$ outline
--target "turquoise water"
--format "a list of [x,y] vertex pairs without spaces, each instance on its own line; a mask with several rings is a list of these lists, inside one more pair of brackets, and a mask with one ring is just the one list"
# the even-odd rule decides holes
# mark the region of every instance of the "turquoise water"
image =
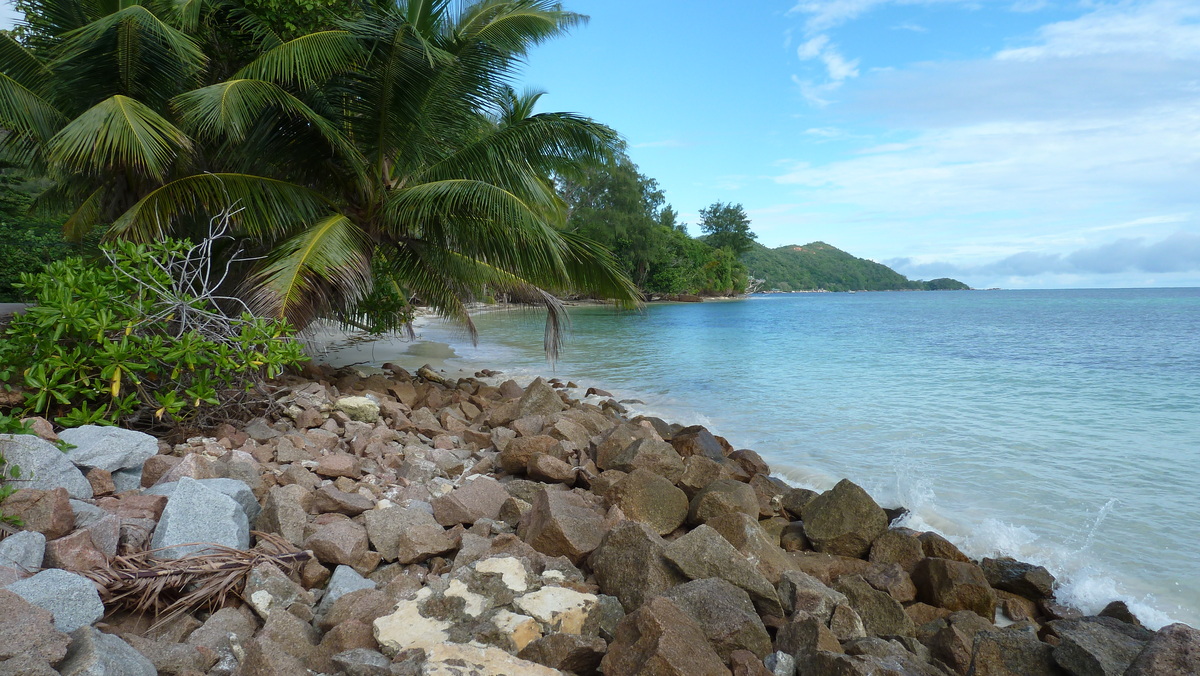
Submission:
[[[636,314],[595,307],[573,308],[571,339],[553,372],[558,376],[646,402],[631,408],[680,422],[705,424],[737,445],[759,451],[779,475],[799,484],[823,490],[844,476],[861,484],[887,506],[908,506],[912,527],[938,529],[976,557],[1004,553],[1045,565],[1065,581],[1059,597],[1094,612],[1114,598],[1124,598],[1153,627],[1178,619],[1200,627],[1200,311],[1200,289],[755,295],[742,301],[653,305]],[[449,343],[457,356],[447,366],[499,369],[520,379],[551,372],[541,352],[541,319],[533,313],[493,312],[476,317],[483,341],[474,348],[457,329],[435,323],[421,329],[422,340]],[[387,361],[388,354],[372,354],[363,361]]]

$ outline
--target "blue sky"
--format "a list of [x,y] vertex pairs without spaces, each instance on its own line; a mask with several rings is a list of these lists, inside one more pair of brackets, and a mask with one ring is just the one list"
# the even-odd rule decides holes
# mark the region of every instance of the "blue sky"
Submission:
[[662,186],[669,201],[693,224],[701,208],[717,200],[743,203],[763,244],[774,246],[823,240],[859,256],[879,260],[913,277],[955,276],[977,287],[1036,288],[1200,285],[1200,1],[1181,0],[1059,2],[1052,0],[757,0],[746,2],[567,0],[566,7],[591,16],[589,24],[531,54],[525,83],[548,91],[541,108],[581,112],[613,126],[627,138],[633,160]]
[[[563,0],[567,8],[591,16],[590,23],[532,53],[522,82],[547,91],[541,109],[580,112],[615,127],[628,141],[631,158],[664,189],[668,200],[693,225],[700,209],[718,200],[744,204],[762,243],[773,246],[822,240],[920,279],[951,275],[977,287],[1034,288],[1165,286],[1200,286],[1200,0],[752,0],[737,2],[690,0]],[[12,24],[11,3],[0,9],[0,25]]]

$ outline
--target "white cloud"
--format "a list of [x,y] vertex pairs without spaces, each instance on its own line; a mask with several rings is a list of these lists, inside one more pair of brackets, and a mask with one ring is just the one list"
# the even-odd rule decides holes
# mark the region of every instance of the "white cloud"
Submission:
[[827,35],[819,35],[801,44],[797,51],[798,57],[802,60],[819,59],[826,68],[829,79],[834,82],[840,82],[859,75],[858,66],[859,60],[847,60],[831,42]]
[[807,15],[805,29],[810,33],[827,30],[857,18],[880,6],[889,4],[906,5],[914,5],[951,4],[955,3],[970,4],[975,0],[801,0],[788,11],[792,15]]
[[904,22],[891,27],[894,30],[900,30],[918,33],[928,33],[930,29],[912,22]]
[[1112,54],[1147,55],[1170,59],[1196,59],[1200,56],[1200,4],[1192,0],[1159,0],[1146,3],[1123,2],[1115,5],[1100,5],[1094,12],[1077,19],[1050,24],[1038,30],[1033,45],[1005,50],[997,54],[997,59],[1030,61],[1054,58],[1070,58]]

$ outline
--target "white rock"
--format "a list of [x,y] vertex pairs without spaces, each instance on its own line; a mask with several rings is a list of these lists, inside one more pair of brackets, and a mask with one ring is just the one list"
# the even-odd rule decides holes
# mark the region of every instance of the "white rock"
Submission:
[[424,617],[419,610],[419,604],[432,595],[432,590],[425,586],[415,595],[414,599],[399,602],[392,613],[376,619],[373,623],[373,632],[376,640],[387,654],[392,655],[410,648],[429,648],[443,644],[449,640],[450,623],[433,618]]
[[522,562],[514,557],[495,557],[475,562],[475,570],[480,573],[497,573],[501,575],[501,581],[510,589],[519,593],[525,592],[528,588],[528,572]]
[[439,644],[426,649],[426,660],[421,676],[460,676],[464,674],[502,674],[526,676],[558,676],[562,672],[514,656],[498,648],[456,644]]
[[374,423],[378,420],[380,411],[378,403],[366,397],[357,396],[339,398],[336,403],[336,408],[341,410],[354,421]]
[[596,596],[561,587],[545,587],[537,591],[525,595],[516,599],[513,604],[520,610],[536,619],[546,627],[548,633],[562,633],[579,634],[592,609],[596,606],[598,600]]
[[542,637],[541,627],[538,622],[529,616],[513,613],[507,610],[501,609],[492,616],[491,620],[498,630],[508,636],[513,646],[513,650],[518,652],[535,640]]

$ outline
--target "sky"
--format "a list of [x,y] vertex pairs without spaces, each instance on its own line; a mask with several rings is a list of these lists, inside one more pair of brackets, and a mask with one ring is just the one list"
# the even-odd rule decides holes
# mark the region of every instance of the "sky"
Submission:
[[[578,112],[610,125],[626,139],[630,156],[698,233],[699,210],[717,201],[743,204],[761,243],[772,247],[821,240],[861,257],[880,261],[913,278],[955,277],[975,287],[1032,288],[1200,286],[1200,0],[588,0],[564,0],[565,8],[590,16],[589,23],[532,51],[516,85],[545,90],[539,110]],[[0,5],[0,27],[15,20],[10,1]]]
[[588,24],[533,51],[520,83],[547,91],[539,109],[580,112],[618,129],[643,173],[657,180],[668,200],[694,227],[700,209],[716,201],[742,203],[760,242],[771,247],[822,240],[858,256],[884,263],[913,278],[955,277],[975,287],[1032,288],[1200,286],[1200,0],[1101,1],[1015,0],[753,0],[734,3],[691,0],[565,0],[565,8],[591,16]]

